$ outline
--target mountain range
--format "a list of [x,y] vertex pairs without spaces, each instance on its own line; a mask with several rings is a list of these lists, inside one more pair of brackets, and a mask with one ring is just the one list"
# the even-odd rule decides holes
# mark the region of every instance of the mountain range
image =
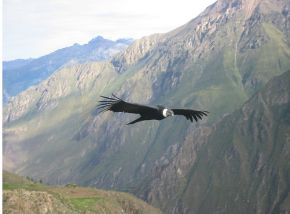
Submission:
[[[290,211],[289,186],[289,151],[290,63],[290,2],[285,0],[218,0],[197,17],[179,28],[165,34],[155,34],[138,40],[110,60],[101,62],[89,62],[67,66],[54,73],[50,78],[12,98],[4,108],[3,153],[4,169],[12,171],[54,184],[63,184],[71,182],[83,185],[130,192],[168,213],[283,213]],[[161,104],[170,107],[183,107],[207,110],[211,113],[208,118],[198,123],[191,123],[183,118],[175,117],[161,121],[143,122],[130,126],[123,125],[134,119],[134,115],[105,113],[101,114],[95,109],[100,95],[110,96],[111,92],[128,101],[154,105]]]
[[54,72],[58,69],[67,64],[79,63],[83,62],[92,61],[98,61],[107,60],[115,54],[125,49],[125,48],[134,41],[131,39],[121,39],[114,41],[98,36],[90,41],[86,44],[82,45],[76,43],[72,46],[60,49],[54,52],[44,56],[38,58],[32,59],[21,59],[3,62],[3,81],[4,85],[3,92],[3,99],[6,103],[10,97],[18,94],[26,89],[31,86],[39,83],[43,80],[47,78]]

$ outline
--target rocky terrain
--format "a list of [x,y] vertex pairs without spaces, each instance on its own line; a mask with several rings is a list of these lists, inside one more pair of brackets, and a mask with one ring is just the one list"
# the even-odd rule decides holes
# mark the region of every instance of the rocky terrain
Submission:
[[[155,201],[154,205],[163,204],[164,197],[171,203],[175,203],[177,213],[286,213],[290,210],[289,197],[290,183],[289,185],[290,156],[289,152],[290,132],[290,70],[282,75],[270,81],[264,88],[245,103],[241,108],[226,116],[220,121],[209,127],[201,127],[194,133],[192,138],[187,139],[168,155],[160,158],[153,171],[155,179],[151,184],[150,201]],[[165,204],[163,208],[165,211],[169,205]],[[167,199],[170,194],[172,198]]]
[[4,102],[7,102],[10,97],[18,94],[31,86],[39,83],[43,80],[47,78],[54,72],[58,69],[67,64],[75,64],[84,62],[95,61],[101,61],[110,59],[114,55],[119,52],[125,49],[129,45],[134,41],[131,39],[121,39],[114,41],[106,39],[100,36],[98,36],[90,41],[86,44],[82,45],[78,44],[77,43],[69,47],[63,48],[56,51],[47,55],[34,59],[23,59],[8,61],[3,61],[3,84],[4,82],[3,94]]
[[[289,157],[287,145],[287,135],[289,128],[287,108],[289,110],[289,72],[285,73],[290,67],[290,32],[289,1],[283,0],[219,0],[208,8],[199,16],[179,28],[165,34],[158,34],[146,37],[136,41],[123,52],[116,55],[109,61],[71,65],[61,69],[39,85],[32,87],[11,99],[4,109],[3,152],[4,168],[52,184],[62,184],[71,183],[129,192],[147,201],[167,213],[234,213],[239,206],[240,212],[271,213],[289,211],[288,184]],[[160,121],[148,121],[129,126],[124,125],[136,116],[121,113],[115,114],[108,112],[100,114],[95,109],[100,95],[109,95],[113,93],[129,101],[153,105],[162,104],[169,107],[183,107],[208,110],[210,114],[208,118],[197,123],[191,123],[180,116]]]
[[79,187],[73,184],[69,184],[65,186],[47,186],[28,179],[22,178],[12,173],[4,172],[3,188],[3,213],[36,213],[43,214],[50,213],[71,214],[84,213],[91,214],[95,213],[112,214],[124,213],[133,214],[161,214],[161,211],[130,195],[125,193],[99,190],[92,188],[87,188]]

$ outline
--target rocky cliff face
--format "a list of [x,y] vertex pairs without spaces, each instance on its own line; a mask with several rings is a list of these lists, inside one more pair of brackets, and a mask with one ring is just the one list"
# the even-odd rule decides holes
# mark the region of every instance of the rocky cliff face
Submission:
[[69,47],[57,50],[54,52],[36,59],[19,60],[7,61],[3,62],[3,79],[4,87],[3,91],[4,95],[4,102],[6,103],[10,97],[18,94],[33,85],[35,85],[46,79],[54,72],[58,69],[67,64],[74,64],[94,61],[98,61],[109,60],[112,56],[125,49],[129,45],[134,41],[131,39],[121,39],[114,41],[109,40],[102,37],[98,36],[87,43],[83,45],[75,44]]
[[[238,109],[271,79],[289,70],[290,64],[288,1],[263,0],[259,1],[219,1],[209,7],[199,16],[183,26],[166,34],[149,36],[137,41],[123,53],[116,56],[109,62],[74,65],[60,70],[46,81],[14,98],[4,110],[4,168],[49,182],[58,184],[71,182],[98,187],[128,191],[171,213],[194,213],[231,212],[235,202],[229,198],[248,202],[258,210],[275,210],[265,207],[268,199],[264,201],[249,197],[245,192],[236,195],[233,191],[241,191],[240,185],[253,194],[257,185],[253,187],[250,181],[252,174],[248,175],[247,171],[255,170],[256,165],[246,165],[253,160],[259,161],[258,153],[247,154],[252,150],[251,139],[239,137],[232,138],[233,133],[227,131],[233,129],[235,120],[240,120],[238,116],[227,116]],[[135,116],[126,114],[98,113],[95,109],[99,95],[110,95],[112,92],[127,100],[151,105],[162,104],[169,107],[183,107],[210,110],[210,117],[194,125],[179,116],[159,122],[153,121],[140,123],[133,126],[124,126]],[[247,135],[253,135],[258,146],[267,135],[266,131],[277,126],[271,125],[259,134],[265,127],[254,123],[255,135],[249,128]],[[288,204],[277,198],[282,195],[274,193],[277,201],[271,204],[281,209]],[[241,180],[238,186],[233,182],[238,176],[246,176],[248,180]],[[240,143],[233,150],[229,149],[232,141]],[[276,121],[278,119],[271,114],[264,119]],[[260,186],[266,198],[270,190]],[[249,113],[248,117],[252,118],[256,114]],[[275,138],[277,142],[285,142],[279,138]],[[229,164],[237,156],[234,165]],[[274,132],[268,134],[279,136]],[[273,98],[272,103],[279,101]],[[229,179],[218,179],[225,176]],[[223,171],[217,171],[222,166]],[[261,121],[260,115],[256,120]]]
[[[61,71],[54,74],[48,79],[44,81],[39,85],[30,87],[30,88],[18,96],[11,98],[11,99],[6,106],[4,116],[3,118],[4,122],[10,122],[28,115],[30,111],[39,112],[50,111],[56,108],[60,103],[62,98],[75,94],[87,93],[91,90],[98,90],[103,80],[113,79],[117,74],[112,65],[106,62],[101,63],[86,63],[79,65],[69,65],[64,67]],[[98,83],[98,87],[94,85]]]
[[[281,213],[289,211],[289,178],[288,174],[290,158],[289,154],[290,108],[290,70],[284,74],[270,81],[263,90],[255,95],[238,110],[227,116],[212,126],[200,128],[194,134],[191,139],[186,139],[170,157],[164,162],[165,157],[160,158],[152,172],[155,176],[149,195],[150,200],[157,205],[168,200],[169,204],[164,204],[164,210],[170,207],[170,203],[175,203],[172,212],[177,213],[252,213]],[[173,192],[177,194],[168,194]]]

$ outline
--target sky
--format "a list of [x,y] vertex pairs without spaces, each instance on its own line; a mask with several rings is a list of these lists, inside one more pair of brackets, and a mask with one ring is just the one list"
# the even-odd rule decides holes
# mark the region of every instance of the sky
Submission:
[[100,0],[3,0],[3,48],[2,52],[3,60],[34,58],[42,56],[61,48],[75,44],[73,43],[85,44],[94,37],[100,35],[105,38],[115,40],[121,38],[132,38],[137,39],[155,33],[164,33],[172,30],[186,23],[197,16],[208,6],[217,0],[205,0],[201,1],[187,0]]

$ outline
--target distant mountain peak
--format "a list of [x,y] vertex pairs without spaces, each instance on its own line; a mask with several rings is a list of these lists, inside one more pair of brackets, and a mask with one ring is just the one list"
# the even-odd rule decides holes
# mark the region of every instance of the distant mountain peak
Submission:
[[108,40],[106,39],[105,38],[101,36],[98,36],[94,38],[89,41],[89,45],[91,43],[102,42]]
[[129,44],[133,43],[134,39],[132,38],[122,38],[118,39],[114,42],[119,43]]
[[129,44],[133,43],[134,39],[132,38],[121,38],[114,41],[109,39],[107,39],[101,36],[98,36],[94,38],[89,41],[88,44],[94,44],[104,42],[112,42],[125,44],[129,45]]
[[122,51],[129,45],[134,41],[131,39],[120,39],[116,41],[116,42],[105,38],[101,36],[97,36],[91,40],[86,44],[82,45],[75,43],[73,45],[59,49],[49,54],[36,59],[18,60],[9,61],[3,62],[4,91],[3,94],[4,102],[8,101],[9,97],[14,96],[18,94],[22,91],[26,89],[30,86],[38,83],[50,76],[53,72],[57,70],[66,64],[70,65],[79,62],[97,61],[109,59],[118,52]]
[[[290,131],[288,116],[289,112],[289,73],[266,86],[266,82],[290,69],[290,45],[289,0],[248,0],[224,1],[218,0],[197,17],[177,29],[164,34],[156,34],[139,39],[123,51],[113,57],[110,61],[92,62],[77,64],[60,69],[52,76],[37,86],[30,88],[12,99],[3,109],[3,168],[10,169],[22,174],[32,176],[53,184],[64,184],[70,182],[91,186],[128,191],[163,209],[165,213],[234,213],[238,211],[245,214],[250,210],[259,213],[284,213],[283,208],[289,210],[289,173],[289,149],[287,135]],[[211,112],[210,117],[198,124],[192,125],[176,118],[163,123],[143,123],[129,129],[122,126],[126,121],[130,121],[134,116],[120,114],[117,118],[109,114],[100,114],[96,110],[96,102],[101,94],[108,95],[112,93],[131,101],[154,105],[161,103],[170,106],[205,108]],[[94,55],[98,53],[93,45],[85,44],[83,53],[93,50]],[[42,67],[36,66],[41,71],[52,65],[48,63]],[[115,41],[110,41],[104,45],[108,46]],[[71,53],[77,54],[76,47]],[[36,74],[35,70],[31,70],[30,74]]]

